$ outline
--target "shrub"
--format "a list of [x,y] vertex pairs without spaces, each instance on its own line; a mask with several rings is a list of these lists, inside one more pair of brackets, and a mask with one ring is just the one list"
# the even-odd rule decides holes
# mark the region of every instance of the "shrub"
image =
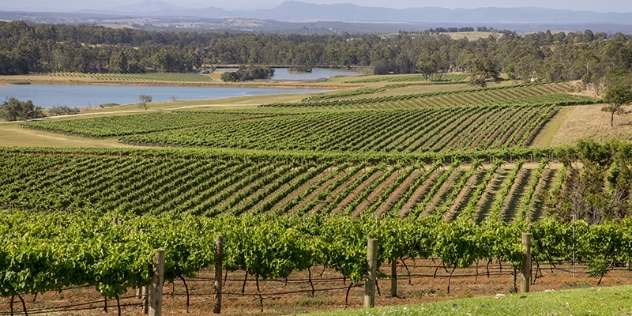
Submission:
[[4,102],[0,107],[0,117],[8,121],[27,120],[29,119],[45,117],[42,111],[42,108],[34,106],[31,100],[23,102],[18,100],[14,98],[10,98],[10,99]]
[[73,115],[78,114],[80,113],[80,109],[76,107],[72,108],[71,108],[67,106],[54,106],[48,110],[48,112],[51,116],[68,115]]

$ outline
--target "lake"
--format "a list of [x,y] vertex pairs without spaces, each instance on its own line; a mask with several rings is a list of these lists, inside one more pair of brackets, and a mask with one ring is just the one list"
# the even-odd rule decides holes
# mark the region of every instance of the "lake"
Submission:
[[213,99],[242,96],[278,94],[290,94],[323,92],[319,89],[292,89],[270,88],[222,87],[191,87],[169,86],[110,86],[88,85],[48,85],[32,84],[30,85],[14,85],[0,86],[0,97],[9,98],[13,97],[21,101],[32,100],[34,105],[44,108],[50,108],[54,106],[85,107],[95,107],[106,103],[129,104],[137,103],[139,95],[144,94],[152,96],[154,102],[176,100],[190,100]]
[[[357,75],[361,73],[356,70],[352,70],[336,68],[313,68],[311,73],[292,73],[288,71],[288,68],[274,68],[275,72],[274,76],[270,79],[275,80],[314,80],[324,78],[328,79],[340,75]],[[221,72],[232,71],[237,71],[237,68],[218,68],[217,71],[223,71]]]

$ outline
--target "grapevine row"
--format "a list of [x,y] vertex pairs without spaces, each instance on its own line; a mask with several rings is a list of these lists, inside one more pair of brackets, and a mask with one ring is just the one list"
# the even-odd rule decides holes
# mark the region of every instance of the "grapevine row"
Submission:
[[137,82],[141,81],[146,82],[159,82],[163,81],[170,82],[199,82],[203,83],[212,81],[211,77],[203,75],[193,74],[164,73],[144,74],[101,74],[81,73],[59,72],[54,72],[49,75],[54,77],[67,78],[73,79],[78,78],[103,81],[132,81]]
[[378,221],[368,217],[355,220],[341,216],[303,218],[258,216],[205,218],[192,216],[130,216],[114,223],[112,214],[71,214],[60,212],[42,214],[2,211],[0,219],[0,296],[10,297],[54,291],[74,286],[92,286],[107,299],[118,298],[132,288],[150,284],[153,273],[152,249],[165,248],[165,282],[173,282],[176,278],[193,277],[202,269],[209,268],[214,262],[215,246],[214,237],[224,235],[223,268],[228,271],[244,271],[258,279],[284,279],[295,271],[307,270],[311,266],[326,265],[356,283],[365,279],[368,269],[366,258],[366,238],[379,239],[378,264],[404,257],[439,258],[446,267],[467,268],[476,261],[496,259],[512,263],[512,269],[520,269],[524,258],[520,235],[529,229],[533,235],[532,254],[536,263],[547,260],[568,260],[574,252],[587,263],[592,276],[601,278],[608,272],[610,261],[628,261],[632,259],[632,221],[590,226],[581,221],[571,224],[564,224],[551,220],[535,223],[529,228],[524,223],[512,224],[490,221],[478,225],[463,219],[448,224],[437,217],[405,220],[388,218]]
[[166,112],[103,117],[63,120],[48,120],[24,123],[20,126],[27,128],[88,137],[111,137],[146,133],[179,129],[190,127],[209,125],[225,122],[236,121],[254,118],[266,117],[265,113],[247,113],[201,112]]
[[[570,95],[571,87],[566,84],[528,84],[526,85],[491,87],[479,89],[455,90],[403,95],[369,98],[334,100],[318,102],[280,103],[261,105],[261,107],[347,107],[366,108],[375,105],[384,108],[395,102],[402,102],[418,107],[434,106],[431,103],[443,105],[488,104],[494,103],[509,104],[538,104],[547,103],[558,105],[591,104],[597,101],[591,98]],[[519,96],[515,92],[526,92]],[[555,89],[548,89],[549,85]]]
[[[412,153],[432,151],[447,151],[465,147],[482,149],[524,146],[535,130],[553,109],[547,106],[503,107],[497,106],[482,106],[478,107],[461,107],[409,110],[354,111],[348,112],[332,111],[231,122],[206,126],[126,136],[120,139],[124,143],[169,146],[185,146],[271,150],[290,150],[321,151],[401,152]],[[508,111],[513,112],[512,116],[505,120],[499,120],[498,116]],[[479,130],[475,142],[471,136],[475,130]]]

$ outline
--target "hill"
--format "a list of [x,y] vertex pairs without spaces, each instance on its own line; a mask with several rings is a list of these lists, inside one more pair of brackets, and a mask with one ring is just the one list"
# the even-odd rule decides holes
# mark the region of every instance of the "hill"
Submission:
[[509,8],[486,7],[471,9],[451,9],[436,7],[422,7],[402,9],[394,9],[382,7],[369,7],[346,3],[340,4],[315,4],[296,1],[287,1],[272,9],[261,9],[249,11],[241,10],[230,11],[214,7],[195,9],[177,6],[158,1],[149,0],[139,4],[117,7],[108,11],[100,10],[82,10],[81,13],[88,13],[143,16],[147,17],[170,16],[184,16],[208,18],[245,18],[297,22],[330,21],[355,22],[436,23],[484,23],[488,24],[505,23],[542,23],[571,24],[619,24],[628,25],[632,24],[632,13],[625,13],[560,10],[532,7]]

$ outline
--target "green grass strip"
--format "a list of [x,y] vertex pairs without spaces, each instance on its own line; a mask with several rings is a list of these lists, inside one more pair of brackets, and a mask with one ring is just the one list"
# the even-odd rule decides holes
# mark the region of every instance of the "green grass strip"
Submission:
[[460,299],[416,305],[385,307],[363,310],[355,310],[316,314],[311,315],[360,315],[364,316],[399,315],[467,315],[490,316],[531,315],[555,315],[559,316],[580,315],[632,315],[632,285],[614,287],[594,287],[581,289],[563,290],[548,292],[539,292],[523,294],[503,295]]

